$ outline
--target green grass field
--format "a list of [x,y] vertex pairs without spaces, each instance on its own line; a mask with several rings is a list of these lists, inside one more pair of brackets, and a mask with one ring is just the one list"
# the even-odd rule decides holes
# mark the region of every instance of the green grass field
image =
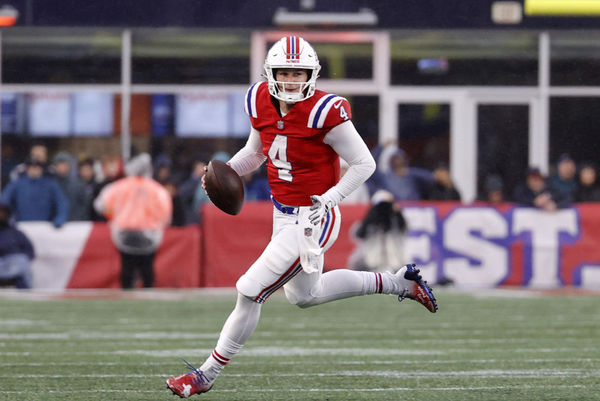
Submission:
[[[517,291],[496,291],[472,294],[437,290],[440,312],[431,314],[418,304],[407,300],[400,304],[391,296],[368,296],[341,301],[303,310],[288,304],[280,291],[265,303],[258,329],[242,351],[223,372],[212,391],[192,399],[221,400],[600,400],[600,296],[547,295]],[[200,365],[214,346],[221,326],[234,304],[235,293],[177,292],[77,292],[60,296],[16,295],[11,291],[0,291],[0,400],[175,400],[164,384],[166,377],[187,371],[180,357]]]

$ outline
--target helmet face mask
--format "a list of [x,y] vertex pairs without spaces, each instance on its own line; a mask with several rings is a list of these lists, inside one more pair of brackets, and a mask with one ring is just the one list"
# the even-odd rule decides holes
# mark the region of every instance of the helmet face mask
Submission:
[[[289,36],[281,39],[272,46],[267,55],[264,66],[270,94],[277,99],[289,103],[294,103],[305,100],[313,95],[315,91],[317,77],[321,67],[316,53],[310,44],[302,38],[295,36]],[[308,77],[307,82],[276,81],[276,71],[279,69],[297,69],[306,70]],[[287,91],[285,89],[291,85],[293,90]]]

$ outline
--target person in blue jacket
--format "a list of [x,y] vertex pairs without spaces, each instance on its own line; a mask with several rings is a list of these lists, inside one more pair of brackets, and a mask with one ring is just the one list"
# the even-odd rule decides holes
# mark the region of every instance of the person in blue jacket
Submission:
[[20,289],[27,289],[32,288],[33,282],[33,276],[31,268],[31,260],[35,257],[34,249],[31,242],[26,235],[11,224],[11,212],[10,208],[6,203],[0,202],[0,281],[14,285]]
[[69,202],[54,178],[43,174],[44,168],[42,163],[33,159],[28,159],[26,163],[26,174],[11,182],[7,185],[2,194],[2,200],[6,202],[12,210],[16,221],[48,221],[58,228],[62,226],[67,220],[69,209]]

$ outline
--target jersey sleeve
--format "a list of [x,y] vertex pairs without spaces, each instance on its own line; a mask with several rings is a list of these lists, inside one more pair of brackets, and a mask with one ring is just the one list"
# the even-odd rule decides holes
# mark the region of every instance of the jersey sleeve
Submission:
[[249,117],[254,118],[258,118],[257,107],[257,94],[260,88],[261,82],[256,82],[251,86],[246,93],[244,100],[244,110]]
[[324,96],[315,103],[310,113],[307,126],[314,129],[330,129],[340,124],[350,120],[352,117],[350,103],[344,98],[336,95],[330,94]]

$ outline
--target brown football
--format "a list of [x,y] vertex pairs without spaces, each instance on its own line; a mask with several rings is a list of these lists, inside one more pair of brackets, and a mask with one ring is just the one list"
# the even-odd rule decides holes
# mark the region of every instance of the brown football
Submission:
[[242,209],[244,198],[244,189],[242,181],[240,177],[230,166],[223,162],[218,160],[211,160],[205,175],[205,185],[208,196],[214,205],[226,213],[233,215],[237,215]]

